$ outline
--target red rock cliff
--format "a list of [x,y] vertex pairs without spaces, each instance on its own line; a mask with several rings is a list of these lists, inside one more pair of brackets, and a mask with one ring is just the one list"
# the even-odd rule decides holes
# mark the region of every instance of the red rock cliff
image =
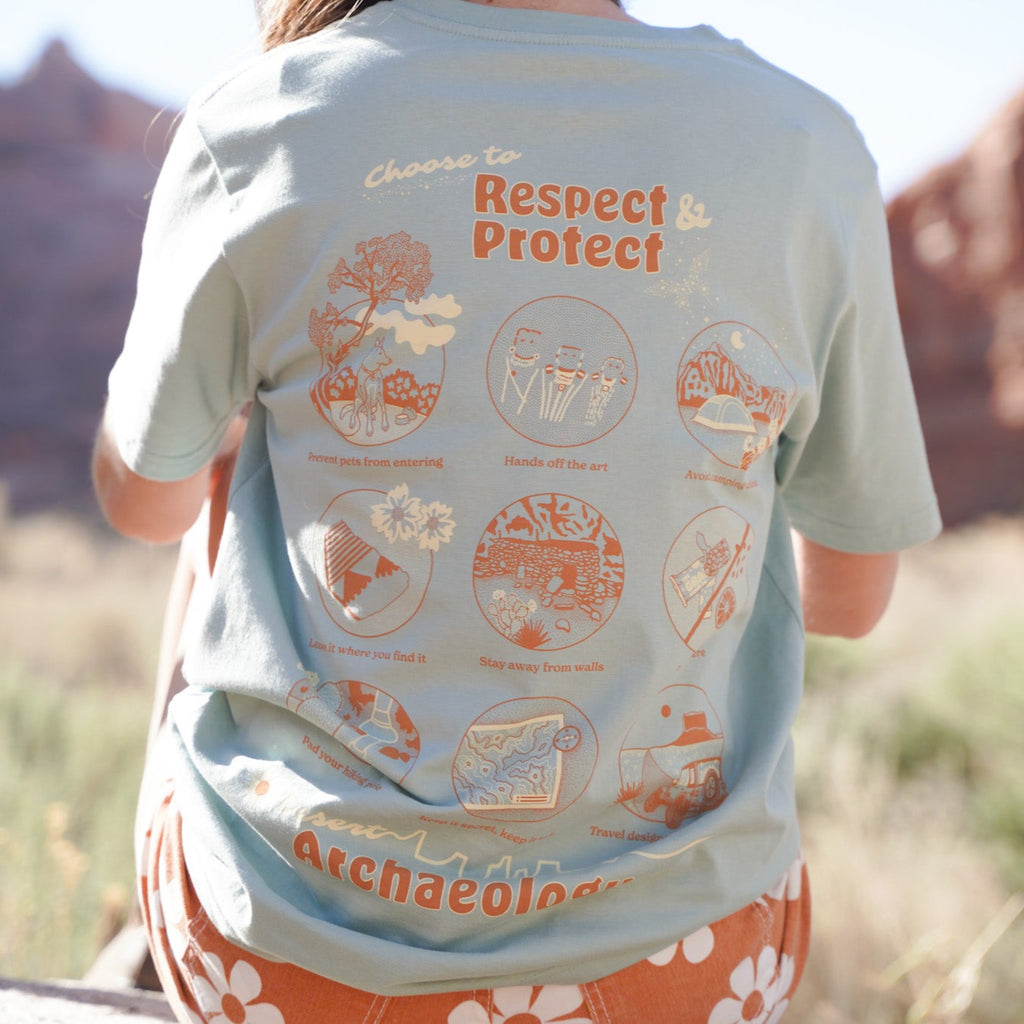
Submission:
[[897,292],[909,356],[937,488],[947,526],[991,512],[1024,512],[1024,91],[992,120],[960,158],[935,170],[890,203],[889,218]]
[[[104,396],[106,376],[120,347],[130,312],[148,195],[165,151],[174,115],[97,83],[76,64],[62,44],[53,42],[22,81],[0,92],[0,224],[0,476],[16,511],[57,505],[93,510],[87,467],[91,441]],[[950,526],[990,513],[1024,511],[1024,92],[993,119],[961,158],[931,173],[890,203],[889,216],[898,296],[925,432],[944,515]]]
[[101,87],[74,62],[62,43],[52,43],[22,81],[0,91],[0,304],[0,353],[0,475],[15,511],[58,505],[91,510],[88,463],[91,440],[105,393],[106,376],[121,343],[130,312],[147,200],[163,156],[173,116],[126,94]]

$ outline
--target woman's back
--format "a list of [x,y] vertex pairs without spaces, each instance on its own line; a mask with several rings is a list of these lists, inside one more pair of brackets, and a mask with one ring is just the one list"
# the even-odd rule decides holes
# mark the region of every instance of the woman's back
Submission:
[[[829,100],[707,28],[672,30],[562,14],[485,8],[455,0],[394,0],[256,60],[189,109],[163,176],[126,354],[112,376],[112,408],[144,475],[186,475],[211,456],[226,418],[255,394],[208,608],[185,670],[191,686],[172,706],[173,755],[193,884],[219,931],[241,944],[359,988],[395,993],[591,978],[610,973],[753,901],[799,854],[788,735],[801,687],[802,633],[789,523],[828,545],[865,551],[911,544],[934,530],[935,514],[898,335],[874,168],[847,116]],[[155,358],[167,369],[147,387],[139,364]]]

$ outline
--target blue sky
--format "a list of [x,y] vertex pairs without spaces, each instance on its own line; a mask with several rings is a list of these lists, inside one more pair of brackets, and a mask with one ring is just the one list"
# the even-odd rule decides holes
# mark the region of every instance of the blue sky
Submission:
[[[878,161],[883,190],[890,197],[939,162],[958,154],[1007,101],[1024,88],[1024,0],[828,0],[625,0],[632,13],[650,23],[670,25],[711,24],[728,36],[741,38],[762,55],[834,96],[854,115]],[[156,103],[178,107],[210,78],[256,49],[252,0],[176,0],[172,3],[132,0],[8,0],[0,17],[0,82],[11,82],[24,72],[50,37],[63,37],[84,67],[106,84],[131,90]]]

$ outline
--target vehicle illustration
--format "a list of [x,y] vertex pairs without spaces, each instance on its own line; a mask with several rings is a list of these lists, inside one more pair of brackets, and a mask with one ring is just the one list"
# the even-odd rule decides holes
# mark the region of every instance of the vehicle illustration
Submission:
[[722,777],[722,757],[724,749],[724,736],[708,731],[706,716],[702,711],[684,715],[684,728],[678,747],[647,750],[644,777],[646,797],[643,804],[644,811],[651,815],[664,813],[666,826],[676,830],[686,819],[718,806],[725,797],[725,784]]
[[665,824],[671,830],[679,829],[685,822],[717,807],[726,799],[728,793],[724,775],[725,737],[713,708],[701,689],[688,685],[676,685],[661,691],[662,703],[645,710],[633,725],[620,752],[619,765],[622,784],[618,802],[640,818]]

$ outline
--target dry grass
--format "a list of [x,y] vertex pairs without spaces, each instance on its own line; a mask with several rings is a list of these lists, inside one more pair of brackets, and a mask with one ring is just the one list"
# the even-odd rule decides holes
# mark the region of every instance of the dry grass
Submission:
[[[809,660],[808,690],[797,728],[798,770],[805,840],[815,898],[815,938],[807,974],[789,1017],[796,1024],[918,1024],[1019,1024],[1024,1018],[1024,923],[1017,868],[1024,866],[1024,833],[1016,834],[1019,819],[989,821],[978,814],[986,792],[1002,792],[1024,774],[1024,745],[1019,741],[1024,694],[1024,522],[993,522],[958,532],[906,555],[891,609],[874,635],[856,645],[837,641],[813,642]],[[953,738],[964,756],[948,757],[942,737]]]
[[0,793],[0,975],[44,977],[80,975],[130,907],[133,878],[130,828],[142,764],[161,618],[174,560],[173,551],[125,544],[108,533],[50,516],[0,522],[0,776],[6,783]]
[[87,681],[134,688],[151,682],[155,668],[161,620],[175,557],[173,549],[127,543],[101,527],[89,528],[65,516],[42,516],[0,522],[0,649],[4,663],[67,686],[77,686]]
[[[803,986],[786,1020],[798,1024],[1019,1024],[1024,1018],[1024,918],[1016,888],[1024,885],[1024,768],[1024,585],[1024,522],[1015,520],[961,531],[907,555],[890,613],[869,640],[815,642],[810,649],[807,695],[798,725],[798,778],[815,902],[815,943]],[[142,753],[163,606],[175,552],[132,545],[58,517],[0,523],[0,753],[0,774],[21,782],[0,795],[0,974],[73,977],[87,967],[105,926],[125,911],[131,879],[130,820]]]

